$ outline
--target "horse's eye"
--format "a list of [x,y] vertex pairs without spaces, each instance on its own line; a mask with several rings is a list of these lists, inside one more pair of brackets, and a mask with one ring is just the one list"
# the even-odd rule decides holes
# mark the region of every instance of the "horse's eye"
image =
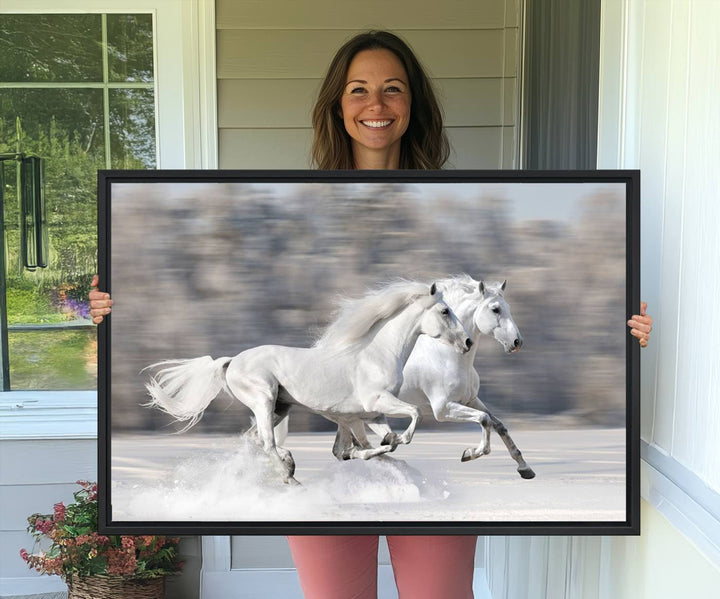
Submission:
[[492,312],[496,314],[499,314],[500,312],[500,308],[498,307],[494,307],[493,309],[492,307]]

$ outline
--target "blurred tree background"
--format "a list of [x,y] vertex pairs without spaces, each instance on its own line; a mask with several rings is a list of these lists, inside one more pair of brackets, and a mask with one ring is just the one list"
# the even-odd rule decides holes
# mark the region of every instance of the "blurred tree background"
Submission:
[[[145,183],[113,186],[112,255],[114,295],[112,377],[113,425],[119,429],[153,429],[168,426],[169,416],[139,407],[146,399],[143,368],[162,359],[231,356],[262,343],[308,347],[332,318],[338,296],[360,296],[367,288],[399,276],[428,281],[465,271],[477,279],[508,280],[506,296],[525,341],[522,352],[508,356],[490,336],[480,340],[476,365],[481,375],[481,397],[499,415],[534,418],[559,416],[588,424],[623,427],[625,416],[625,198],[622,184],[610,191],[578,186],[571,215],[558,214],[552,198],[538,196],[537,202],[548,202],[546,219],[518,218],[502,193],[487,193],[479,183],[475,193],[458,197],[451,183],[421,195],[411,184],[333,184]],[[247,411],[223,393],[196,427],[198,432],[238,432],[249,424]],[[334,428],[320,417],[298,413],[291,416],[291,430]]]
[[50,249],[48,268],[29,271],[22,266],[20,251],[20,218],[16,186],[16,162],[4,161],[3,213],[6,254],[10,371],[12,389],[93,389],[96,385],[96,331],[88,322],[87,294],[93,273],[97,271],[97,170],[105,168],[155,168],[155,135],[152,15],[51,14],[2,14],[0,24],[0,154],[20,153],[39,156],[45,160],[45,192]]

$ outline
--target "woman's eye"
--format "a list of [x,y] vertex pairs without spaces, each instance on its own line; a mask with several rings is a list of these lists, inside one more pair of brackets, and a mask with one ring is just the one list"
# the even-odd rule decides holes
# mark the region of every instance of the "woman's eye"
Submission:
[[400,93],[402,90],[399,88],[395,86],[391,86],[385,89],[387,90],[384,91],[391,93]]
[[355,95],[361,94],[366,92],[365,88],[359,87],[355,87],[357,88],[353,88],[350,90],[350,94],[357,94]]

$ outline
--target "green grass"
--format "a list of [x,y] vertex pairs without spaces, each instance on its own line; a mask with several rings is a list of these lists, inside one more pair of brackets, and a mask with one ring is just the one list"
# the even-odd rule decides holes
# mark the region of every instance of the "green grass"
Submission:
[[96,352],[96,330],[59,330],[9,333],[10,376],[12,390],[31,389],[56,390],[83,389],[93,389],[97,387]]
[[[29,390],[33,389],[52,390],[95,389],[97,384],[96,329],[65,329],[9,332],[10,383],[13,390]],[[8,280],[7,299],[8,324],[56,324],[68,321],[68,315],[60,312],[53,302],[54,291],[42,291],[36,283],[27,279]]]
[[34,289],[13,287],[9,287],[6,294],[7,300],[8,324],[42,324],[63,322],[67,318],[62,314],[57,312],[52,305],[51,300]]

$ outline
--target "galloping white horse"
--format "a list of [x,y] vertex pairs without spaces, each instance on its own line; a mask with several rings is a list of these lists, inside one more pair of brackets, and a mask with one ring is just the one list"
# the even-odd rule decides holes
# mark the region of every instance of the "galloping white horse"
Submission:
[[[507,353],[514,353],[522,347],[523,339],[512,317],[509,306],[503,297],[507,282],[484,283],[476,281],[465,274],[436,282],[444,299],[461,321],[475,344],[469,352],[461,355],[427,337],[420,337],[404,369],[404,380],[398,396],[403,401],[421,408],[429,403],[436,419],[441,422],[475,422],[482,426],[482,440],[478,446],[465,449],[461,458],[462,462],[475,459],[490,452],[490,427],[498,433],[512,457],[517,462],[519,475],[528,480],[536,475],[526,463],[502,422],[492,414],[478,397],[480,378],[474,367],[474,360],[480,335],[492,335],[503,347]],[[376,454],[365,437],[363,426],[356,423],[339,428],[333,452],[340,460],[355,457],[366,459]],[[382,445],[396,446],[395,435],[382,417],[367,425],[383,438]]]
[[279,468],[285,482],[297,482],[293,477],[295,464],[289,451],[277,445],[273,430],[275,417],[282,418],[292,404],[302,405],[340,425],[383,416],[408,417],[411,421],[406,430],[394,439],[394,444],[378,448],[378,453],[390,452],[397,443],[409,443],[421,418],[419,409],[398,399],[397,394],[403,382],[403,368],[421,333],[442,341],[454,352],[467,353],[472,345],[471,339],[436,287],[409,281],[399,281],[369,293],[360,299],[346,302],[339,315],[313,348],[301,348],[267,345],[249,349],[235,356],[216,359],[207,356],[186,360],[167,360],[148,367],[162,367],[146,386],[151,397],[149,404],[165,411],[179,421],[189,421],[183,431],[195,424],[222,388],[250,408],[255,417],[258,438],[264,450]]

